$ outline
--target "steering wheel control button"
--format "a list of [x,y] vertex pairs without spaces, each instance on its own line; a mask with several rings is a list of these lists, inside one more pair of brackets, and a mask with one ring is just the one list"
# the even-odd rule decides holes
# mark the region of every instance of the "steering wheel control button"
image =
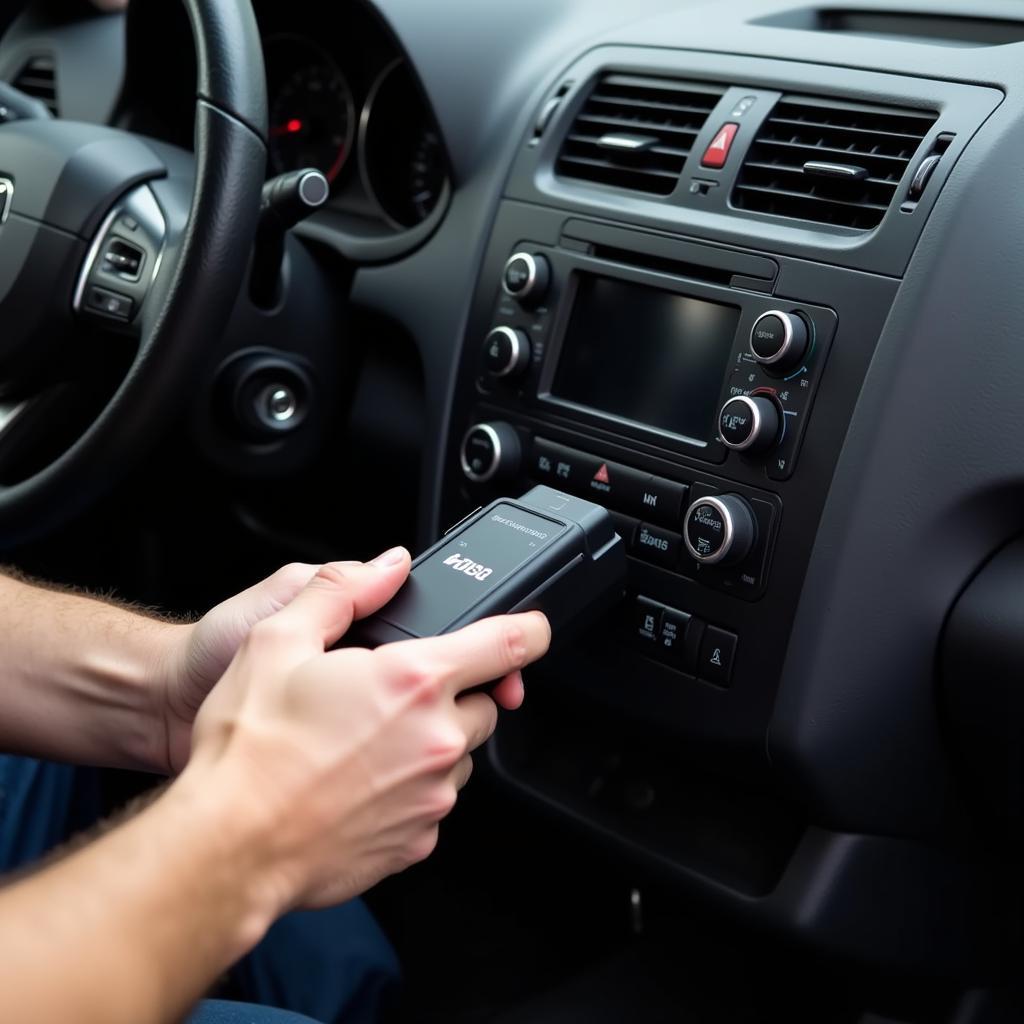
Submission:
[[765,396],[737,396],[726,402],[719,415],[719,431],[722,441],[729,449],[753,454],[768,450],[777,444],[781,433],[782,417],[774,400]]
[[686,514],[684,524],[684,540],[688,553],[701,565],[734,564],[743,561],[753,548],[757,531],[754,515],[746,501],[738,495],[726,495],[700,498],[692,503]]
[[799,314],[773,310],[760,315],[751,329],[750,349],[755,359],[764,366],[776,371],[783,372],[797,368],[801,365],[809,349],[810,333],[807,324]]
[[634,536],[631,547],[631,553],[639,559],[664,568],[674,569],[678,564],[682,547],[682,539],[679,534],[650,523],[641,522]]
[[549,261],[544,256],[523,251],[514,254],[506,263],[502,278],[503,291],[524,305],[537,305],[544,299],[550,285],[551,274]]
[[127,322],[132,318],[134,304],[132,298],[92,284],[86,289],[85,304],[87,309],[119,321]]
[[726,165],[739,125],[735,123],[727,123],[722,126],[704,152],[701,162],[701,167],[713,169],[722,169]]
[[662,625],[662,615],[665,610],[662,605],[643,597],[638,597],[634,606],[631,636],[643,647],[653,649],[658,642]]
[[140,275],[145,253],[138,247],[116,237],[111,237],[103,255],[104,268],[129,280],[137,280]]
[[713,626],[708,626],[701,641],[696,675],[702,680],[723,687],[728,686],[731,681],[738,640],[737,635]]
[[524,373],[530,364],[531,350],[530,341],[523,331],[507,326],[500,326],[493,329],[486,338],[484,349],[484,368],[487,374],[496,379],[517,377]]
[[465,477],[473,483],[486,483],[517,476],[521,463],[521,445],[516,431],[507,423],[496,422],[476,424],[469,429],[463,439],[460,455],[460,464]]

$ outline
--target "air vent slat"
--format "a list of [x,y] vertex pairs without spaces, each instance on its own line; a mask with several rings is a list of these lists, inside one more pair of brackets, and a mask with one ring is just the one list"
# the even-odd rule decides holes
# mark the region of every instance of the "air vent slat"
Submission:
[[[562,177],[666,197],[673,192],[693,146],[709,115],[723,95],[723,90],[710,86],[667,79],[611,74],[601,79],[594,87],[565,137],[556,164],[556,173]],[[639,149],[617,151],[609,146],[607,136],[612,134],[645,136],[645,145]]]
[[[741,210],[868,231],[878,226],[890,208],[913,159],[934,124],[937,114],[814,98],[786,96],[781,99],[761,127],[746,156],[733,191],[732,204]],[[859,175],[827,177],[811,171],[823,162],[839,163],[859,169]]]
[[595,132],[602,133],[609,130],[627,129],[633,131],[643,131],[648,129],[667,135],[686,135],[693,141],[700,130],[696,127],[686,127],[666,124],[662,121],[649,121],[638,118],[630,119],[612,116],[600,116],[589,114],[581,114],[578,118],[574,127],[578,129],[582,126],[594,126]]
[[[745,166],[749,169],[796,174],[801,175],[805,174],[803,166],[793,166],[776,163],[764,163],[748,160]],[[894,188],[898,183],[898,179],[870,177],[861,180],[861,184],[872,184]]]
[[852,145],[848,147],[841,148],[822,145],[814,146],[805,142],[785,141],[759,137],[753,145],[760,147],[782,147],[803,152],[812,149],[817,154],[834,155],[849,159],[869,161],[888,161],[890,167],[897,167],[901,171],[906,165],[908,159],[902,157],[870,152],[859,150]]
[[55,60],[49,55],[38,55],[29,59],[10,82],[14,87],[44,103],[54,116],[59,114],[56,80]]
[[930,126],[930,121],[920,134],[877,128],[864,128],[853,125],[844,125],[840,126],[823,122],[776,117],[768,118],[768,124],[794,126],[801,128],[837,131],[855,135],[859,133],[876,138],[884,137],[910,140],[916,145],[927,131]]
[[[642,151],[639,155],[648,159],[651,155],[662,156],[676,161],[683,160],[690,151],[689,147],[685,148],[662,146],[653,146]],[[573,147],[598,147],[598,139],[587,136],[581,136],[572,134],[567,137],[567,143],[571,143]]]

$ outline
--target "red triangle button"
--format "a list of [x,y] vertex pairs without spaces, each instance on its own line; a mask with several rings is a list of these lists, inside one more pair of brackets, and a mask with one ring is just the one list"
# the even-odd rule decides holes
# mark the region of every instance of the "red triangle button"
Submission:
[[701,163],[701,167],[719,169],[725,166],[732,144],[740,125],[733,123],[728,123],[721,128],[705,151]]
[[602,464],[600,468],[595,475],[593,479],[595,482],[605,484],[610,484],[610,478],[607,464]]

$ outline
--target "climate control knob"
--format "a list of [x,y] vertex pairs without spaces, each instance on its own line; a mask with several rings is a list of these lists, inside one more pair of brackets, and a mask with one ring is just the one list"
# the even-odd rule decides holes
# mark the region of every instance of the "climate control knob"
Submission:
[[779,441],[782,418],[774,400],[762,395],[740,396],[729,399],[723,406],[719,416],[719,433],[724,444],[732,450],[752,453],[763,452],[775,446]]
[[512,426],[504,422],[476,423],[464,435],[460,451],[460,464],[465,477],[473,483],[484,483],[517,477],[520,471],[522,459],[522,449],[518,435]]
[[774,371],[785,372],[800,367],[808,351],[810,340],[810,332],[806,321],[798,314],[772,310],[761,315],[755,322],[751,330],[750,351],[758,362]]
[[513,254],[505,264],[502,279],[503,290],[522,304],[528,306],[540,304],[549,289],[551,274],[549,261],[542,255],[521,251]]
[[529,338],[522,330],[506,326],[497,326],[486,336],[484,348],[484,368],[487,374],[496,379],[516,377],[524,373],[530,364],[531,350]]
[[699,499],[691,504],[684,517],[684,543],[690,555],[699,563],[707,565],[720,564],[725,565],[739,563],[749,554],[755,543],[757,527],[753,512],[745,500],[737,495],[726,494]]

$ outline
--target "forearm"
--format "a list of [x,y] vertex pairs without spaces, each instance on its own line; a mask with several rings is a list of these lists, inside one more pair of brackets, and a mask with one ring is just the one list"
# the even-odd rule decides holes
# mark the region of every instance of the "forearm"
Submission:
[[153,1024],[177,1020],[223,970],[258,941],[278,910],[258,852],[268,844],[253,820],[218,794],[226,791],[208,779],[192,780],[188,772],[147,810],[84,849],[0,893],[0,1015],[4,1020],[88,1024]]
[[0,749],[82,763],[153,769],[166,763],[166,751],[159,749],[162,739],[152,682],[161,669],[168,646],[180,628],[94,598],[44,589],[0,575]]

